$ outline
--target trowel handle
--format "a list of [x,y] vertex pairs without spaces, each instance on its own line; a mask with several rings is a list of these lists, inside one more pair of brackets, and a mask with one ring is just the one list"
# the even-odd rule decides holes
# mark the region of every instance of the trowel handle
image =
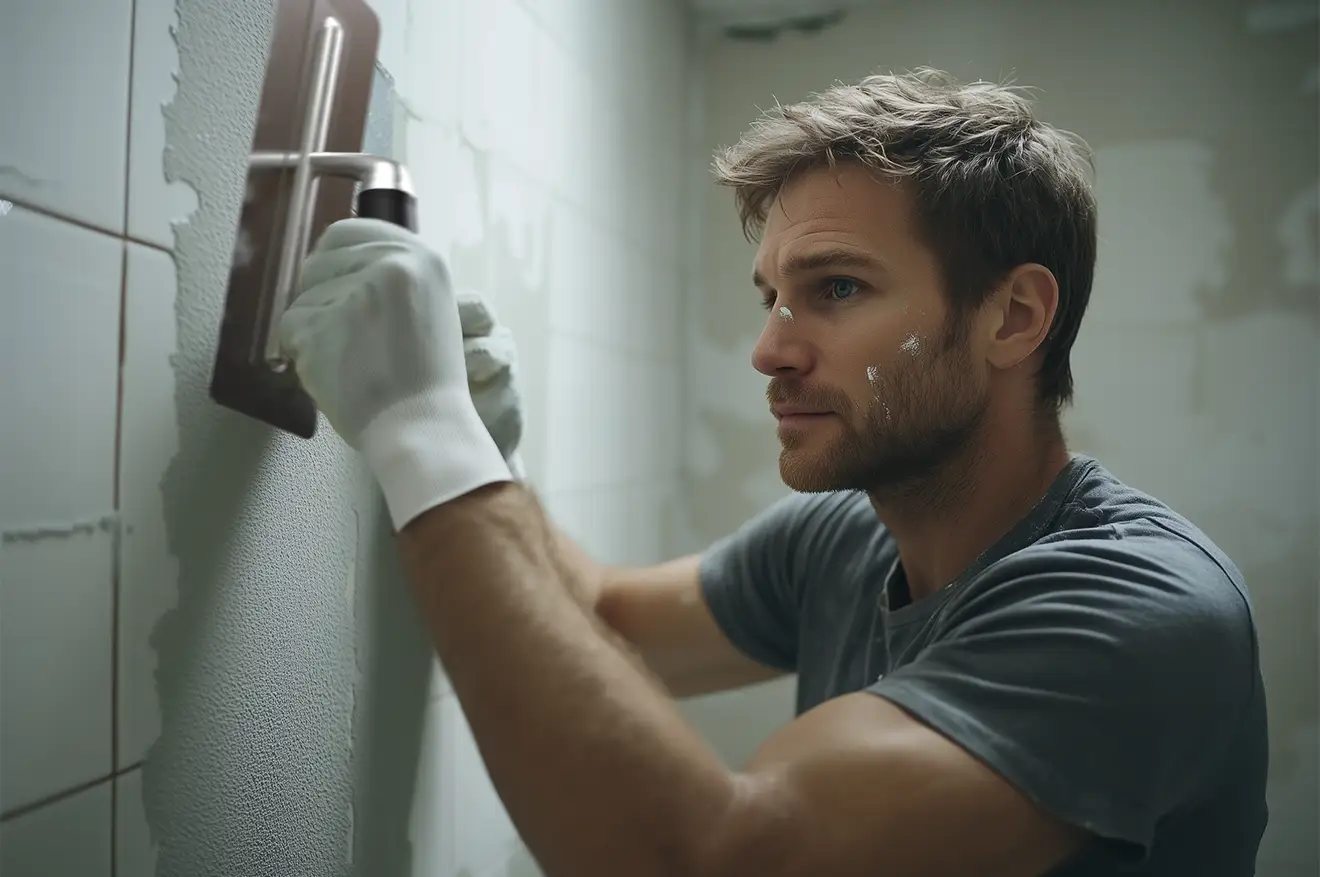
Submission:
[[417,199],[412,193],[400,189],[382,188],[373,188],[360,191],[357,197],[357,213],[358,217],[380,219],[404,227],[411,231],[417,231]]

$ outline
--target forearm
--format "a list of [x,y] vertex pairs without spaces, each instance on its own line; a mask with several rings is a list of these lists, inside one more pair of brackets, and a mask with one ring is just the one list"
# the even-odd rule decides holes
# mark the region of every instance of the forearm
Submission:
[[558,558],[554,532],[534,499],[517,485],[502,484],[480,490],[423,514],[400,533],[405,559],[440,656],[480,745],[484,761],[508,811],[543,868],[553,876],[694,874],[710,831],[724,820],[734,803],[735,780],[681,716],[674,704],[633,660],[607,640],[600,623],[572,598],[574,567]]
[[574,540],[545,515],[540,514],[549,532],[548,540],[553,559],[560,570],[560,581],[581,608],[590,615],[597,614],[600,598],[608,571],[606,567],[595,560]]

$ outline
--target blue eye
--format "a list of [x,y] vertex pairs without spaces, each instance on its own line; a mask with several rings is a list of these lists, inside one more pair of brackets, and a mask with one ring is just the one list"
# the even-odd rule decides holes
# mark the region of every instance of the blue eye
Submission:
[[860,288],[858,282],[849,278],[832,278],[826,281],[825,288],[826,294],[834,300],[839,301],[850,298],[858,292]]

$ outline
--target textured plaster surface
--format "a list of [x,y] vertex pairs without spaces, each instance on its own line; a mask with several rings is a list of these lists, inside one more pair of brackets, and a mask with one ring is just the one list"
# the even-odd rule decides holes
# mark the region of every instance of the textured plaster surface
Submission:
[[[177,0],[178,91],[166,108],[166,177],[194,188],[198,209],[175,229],[178,281],[174,373],[179,447],[161,482],[168,549],[178,563],[178,600],[152,631],[161,729],[143,767],[143,804],[161,875],[330,875],[351,873],[361,820],[354,820],[357,761],[355,731],[375,727],[359,710],[358,688],[368,664],[355,630],[356,609],[391,548],[373,495],[354,457],[324,423],[312,442],[287,436],[214,405],[207,393],[244,182],[245,168],[273,16],[270,0]],[[413,650],[406,658],[420,669],[424,696],[426,655]]]

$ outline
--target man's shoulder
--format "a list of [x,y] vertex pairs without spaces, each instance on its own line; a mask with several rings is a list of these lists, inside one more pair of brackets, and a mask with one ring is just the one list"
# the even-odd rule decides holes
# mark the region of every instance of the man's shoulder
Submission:
[[1123,481],[1093,459],[1085,458],[1084,471],[1060,510],[1054,524],[1014,559],[1019,563],[1072,570],[1102,568],[1121,579],[1146,581],[1154,578],[1172,586],[1170,593],[1230,592],[1247,598],[1242,574],[1225,552],[1196,524],[1162,500]]
[[783,523],[802,531],[827,531],[846,536],[870,537],[883,528],[866,493],[861,491],[844,490],[819,493],[791,493],[778,500],[767,509],[767,513]]
[[770,542],[787,542],[787,557],[804,580],[827,579],[837,576],[847,577],[870,570],[892,553],[892,538],[878,517],[866,493],[859,491],[835,491],[823,493],[793,493],[782,498],[767,509],[756,525],[759,531],[770,536]]
[[1158,635],[1170,625],[1195,625],[1216,634],[1231,635],[1244,644],[1254,639],[1251,601],[1242,574],[1222,550],[1191,521],[1160,500],[1119,480],[1093,460],[1086,467],[1052,521],[1034,540],[983,569],[967,596],[982,609],[988,601],[1002,608],[1047,604],[1061,610],[1077,609],[1076,619],[1094,618],[1097,623],[1138,634],[1142,630]]

